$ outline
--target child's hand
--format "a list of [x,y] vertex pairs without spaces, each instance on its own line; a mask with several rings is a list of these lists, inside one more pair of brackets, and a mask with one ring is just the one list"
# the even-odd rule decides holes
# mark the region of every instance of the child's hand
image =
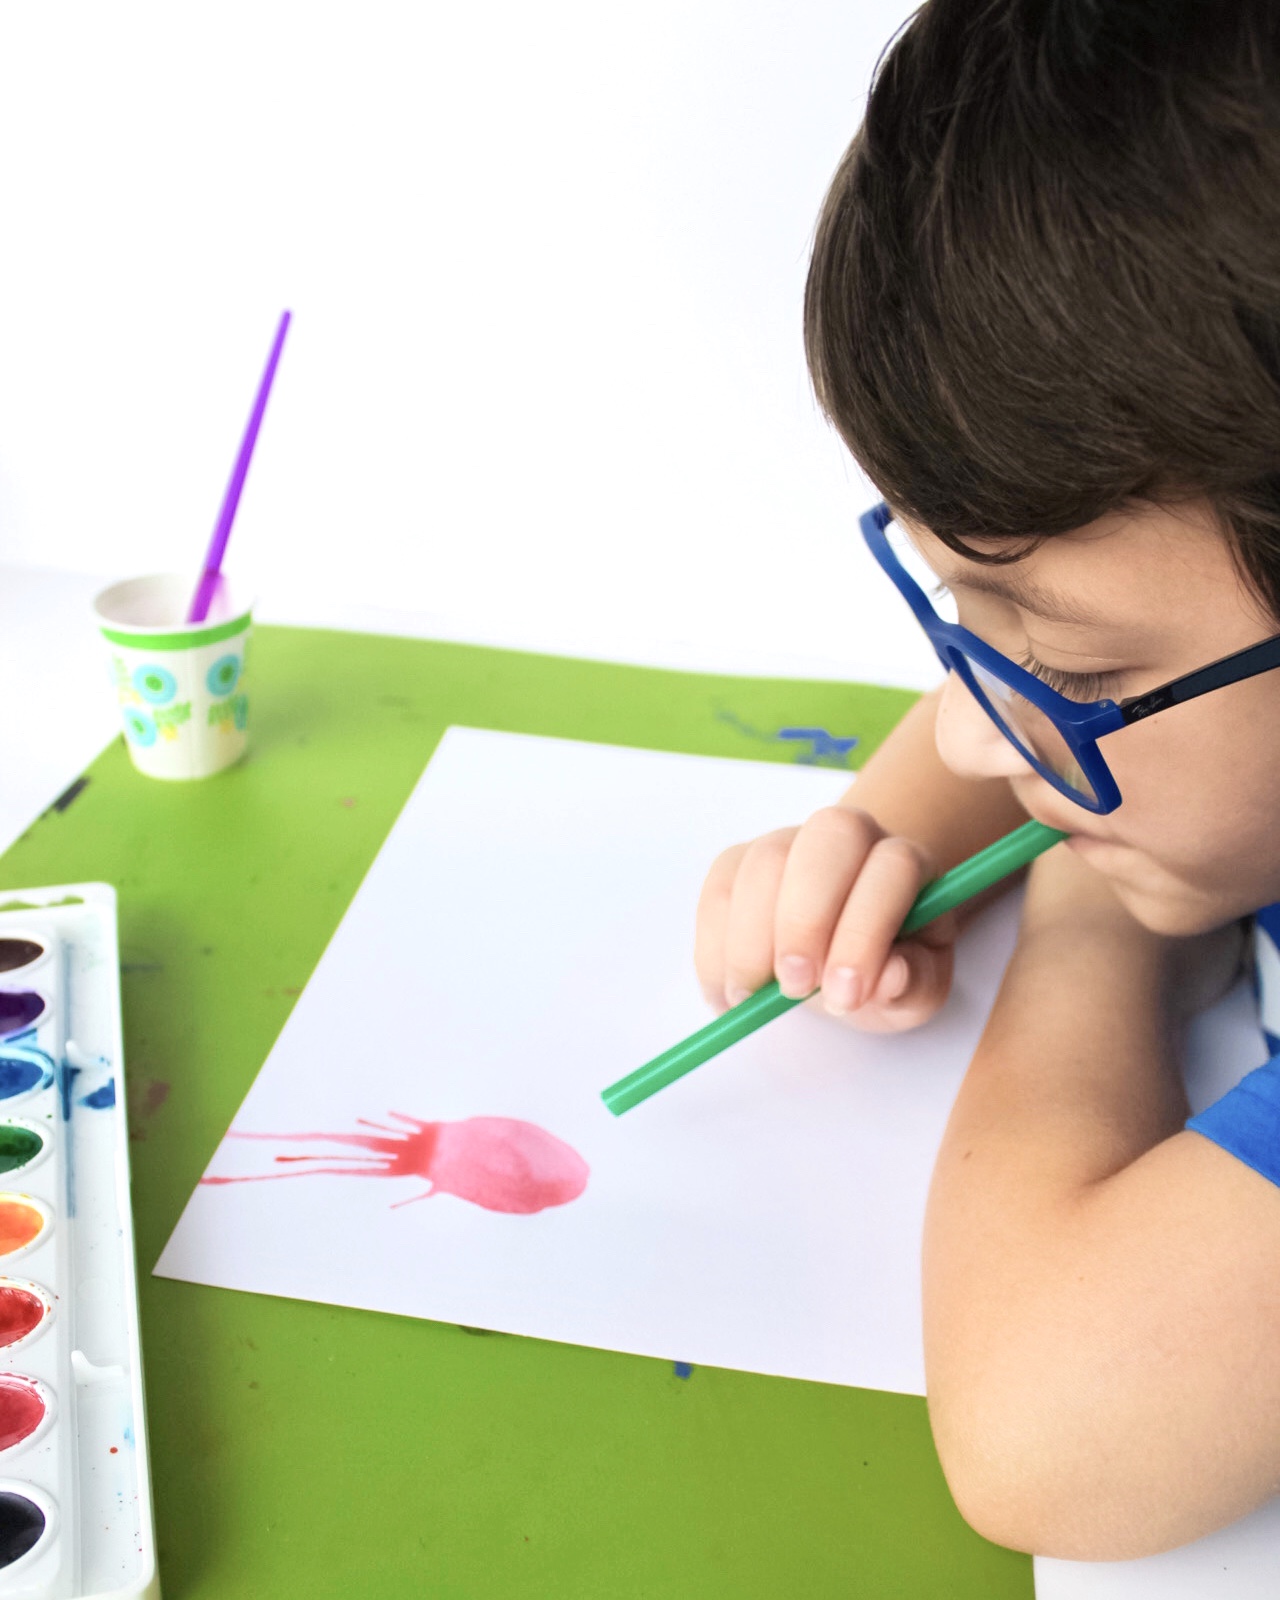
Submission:
[[822,808],[800,828],[787,828],[726,850],[712,865],[698,905],[695,964],[706,1000],[720,1012],[741,1001],[776,975],[784,994],[801,998],[821,987],[820,1005],[863,1031],[901,1031],[925,1022],[941,1007],[949,992],[958,924],[953,913],[937,919],[898,945],[893,940],[923,885],[937,874],[926,848],[910,839],[888,835],[871,816],[849,805]]

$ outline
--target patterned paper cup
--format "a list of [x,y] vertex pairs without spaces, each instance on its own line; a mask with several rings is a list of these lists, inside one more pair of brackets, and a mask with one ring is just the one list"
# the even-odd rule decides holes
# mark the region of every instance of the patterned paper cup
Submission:
[[188,624],[183,620],[194,588],[190,577],[158,576],[127,580],[106,590],[93,602],[96,619],[109,648],[111,680],[121,708],[125,737],[134,767],[151,777],[179,780],[210,776],[239,760],[246,748],[248,703],[244,683],[245,651],[251,628],[251,609],[223,589],[204,623]]

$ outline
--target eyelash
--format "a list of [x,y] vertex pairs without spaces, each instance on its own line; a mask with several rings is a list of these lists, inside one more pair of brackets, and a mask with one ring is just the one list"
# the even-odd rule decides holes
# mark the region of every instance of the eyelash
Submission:
[[1043,664],[1028,653],[1024,653],[1018,662],[1021,666],[1059,693],[1075,701],[1087,703],[1103,698],[1108,688],[1122,675],[1118,671],[1105,674],[1075,674],[1063,672]]
[[[1104,698],[1109,690],[1123,674],[1117,670],[1106,674],[1072,674],[1044,665],[1027,651],[1018,660],[1019,665],[1057,692],[1074,701],[1086,704]],[[950,597],[952,591],[940,581],[932,587],[930,592],[935,601]]]

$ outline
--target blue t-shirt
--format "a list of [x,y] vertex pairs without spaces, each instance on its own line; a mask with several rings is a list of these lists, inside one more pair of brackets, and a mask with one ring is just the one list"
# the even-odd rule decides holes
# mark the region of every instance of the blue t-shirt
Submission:
[[1248,1073],[1232,1090],[1205,1110],[1190,1118],[1185,1125],[1221,1146],[1274,1183],[1280,1185],[1280,902],[1256,912],[1253,934],[1253,980],[1262,1031],[1271,1057],[1264,1065]]

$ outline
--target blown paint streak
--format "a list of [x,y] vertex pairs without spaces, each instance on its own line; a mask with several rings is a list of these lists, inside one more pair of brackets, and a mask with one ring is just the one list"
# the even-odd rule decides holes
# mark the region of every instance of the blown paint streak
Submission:
[[575,1200],[586,1188],[589,1165],[566,1143],[534,1124],[510,1118],[474,1117],[454,1122],[427,1122],[393,1111],[394,1127],[358,1119],[372,1133],[265,1133],[229,1131],[229,1138],[283,1142],[310,1141],[353,1147],[372,1153],[360,1155],[340,1153],[277,1154],[276,1163],[331,1163],[299,1166],[290,1171],[238,1176],[205,1176],[202,1184],[218,1185],[312,1175],[334,1175],[424,1179],[430,1187],[396,1206],[445,1192],[489,1210],[513,1214],[530,1214]]

